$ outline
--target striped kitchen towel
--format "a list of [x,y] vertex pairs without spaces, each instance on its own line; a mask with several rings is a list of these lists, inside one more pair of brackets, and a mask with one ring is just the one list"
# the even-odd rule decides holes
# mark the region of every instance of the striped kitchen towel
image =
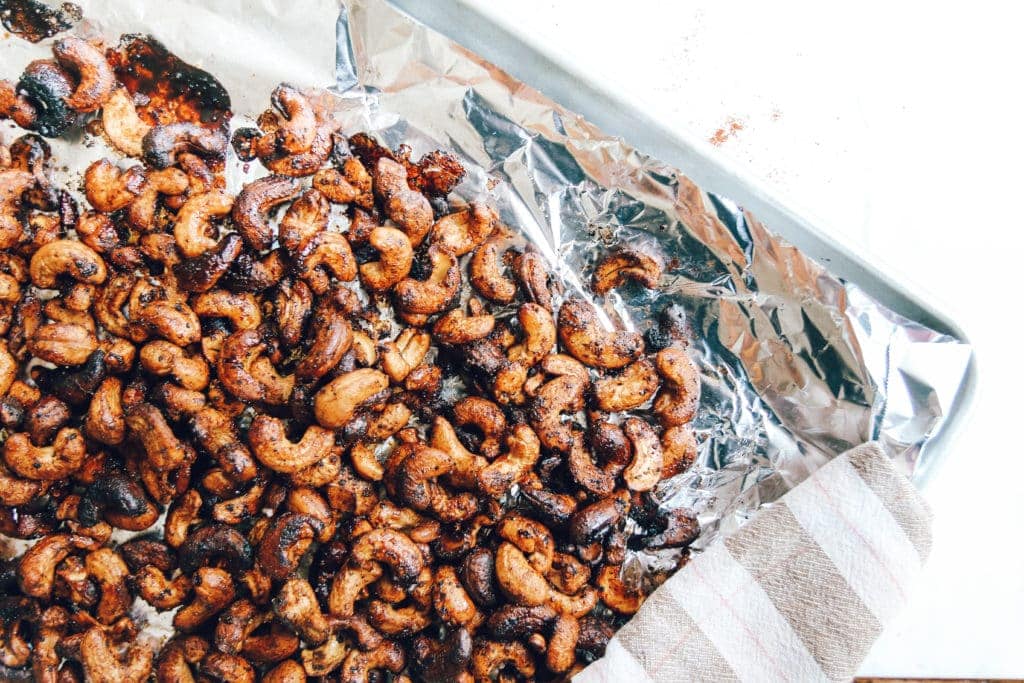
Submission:
[[590,665],[573,680],[577,683],[715,681],[825,681],[850,679],[887,622],[902,605],[930,550],[930,510],[909,481],[899,473],[877,443],[866,443],[838,457],[754,517],[735,534],[698,555],[650,596],[636,615],[612,639],[603,658]]

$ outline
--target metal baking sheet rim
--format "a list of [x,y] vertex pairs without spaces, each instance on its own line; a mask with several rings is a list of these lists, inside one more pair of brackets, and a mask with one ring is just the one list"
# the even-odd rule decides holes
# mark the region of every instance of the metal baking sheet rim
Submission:
[[[621,138],[637,149],[685,171],[692,180],[705,189],[731,198],[761,218],[767,226],[843,279],[853,283],[893,311],[969,345],[971,340],[962,328],[921,293],[887,275],[851,249],[816,226],[822,224],[769,189],[766,183],[735,163],[685,128],[669,130],[646,115],[636,102],[628,102],[590,78],[580,66],[554,56],[533,39],[457,0],[386,0],[409,16],[468,48],[570,110],[577,113],[607,133]],[[929,453],[915,470],[913,478],[918,487],[925,486],[950,453],[956,434],[963,425],[972,405],[978,382],[977,358],[972,346],[969,363],[947,414],[924,447]]]

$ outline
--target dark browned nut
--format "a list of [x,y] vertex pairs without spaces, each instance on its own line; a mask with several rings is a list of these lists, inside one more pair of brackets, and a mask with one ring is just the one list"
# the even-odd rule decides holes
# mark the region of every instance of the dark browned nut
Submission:
[[405,637],[413,635],[427,628],[433,622],[430,608],[421,608],[415,604],[411,604],[399,607],[383,600],[373,600],[368,604],[367,611],[370,622],[376,629],[385,634],[396,637]]
[[481,245],[494,231],[497,221],[497,214],[493,208],[481,202],[473,202],[469,208],[446,215],[437,220],[432,229],[431,236],[431,244],[441,245],[458,257],[465,255]]
[[375,562],[386,564],[390,569],[395,580],[401,583],[410,583],[418,577],[424,566],[423,556],[418,546],[404,533],[391,529],[375,529],[357,538],[351,549],[351,558],[362,566]]
[[282,662],[267,672],[262,679],[263,683],[305,683],[307,679],[305,671],[300,663],[290,659]]
[[36,185],[36,179],[31,173],[12,169],[1,169],[0,174],[0,248],[8,249],[17,245],[24,235],[24,228],[19,216],[23,198],[30,189]]
[[382,441],[394,436],[399,430],[405,427],[412,416],[412,412],[405,403],[389,403],[378,413],[374,415],[367,425],[366,438]]
[[120,555],[110,548],[101,548],[88,554],[85,559],[86,569],[91,577],[100,585],[101,597],[95,613],[97,620],[103,624],[110,624],[127,613],[132,601],[132,597],[128,590],[126,581],[129,576],[129,570]]
[[465,557],[460,569],[460,577],[464,586],[474,602],[481,607],[486,608],[494,607],[500,601],[496,582],[493,552],[485,548],[474,548]]
[[404,380],[412,370],[422,362],[431,346],[431,338],[429,333],[423,332],[411,327],[403,329],[394,341],[387,342],[382,346],[381,363],[384,370],[393,381],[400,382]]
[[246,538],[239,532],[224,524],[215,523],[199,529],[191,533],[179,549],[179,566],[184,574],[190,574],[209,562],[215,562],[231,571],[239,571],[251,567],[253,563],[253,550]]
[[[17,125],[23,128],[31,129],[36,127],[39,118],[36,104],[19,91],[18,85],[10,81],[0,79],[0,119],[9,118]],[[10,163],[9,158],[3,158],[0,166],[6,166]],[[10,156],[8,151],[6,157]]]
[[632,362],[643,353],[644,345],[642,337],[634,332],[606,329],[598,319],[594,307],[581,299],[574,298],[568,300],[561,306],[558,316],[558,329],[560,341],[572,356],[589,366],[607,369],[615,369],[624,367]]
[[604,377],[594,382],[594,396],[599,407],[603,410],[611,412],[625,411],[640,407],[652,397],[659,387],[659,378],[654,366],[649,360],[642,358],[628,366],[618,375]]
[[97,389],[90,402],[83,427],[85,433],[88,437],[106,445],[113,446],[123,442],[126,434],[126,426],[121,398],[122,384],[119,379],[111,377],[103,380]]
[[405,658],[404,649],[393,641],[384,641],[381,645],[367,652],[356,650],[350,651],[343,662],[339,682],[344,683],[360,683],[370,680],[374,671],[385,670],[397,674],[405,667]]
[[645,598],[644,593],[625,584],[621,577],[621,565],[605,564],[599,571],[595,581],[600,593],[601,601],[612,610],[619,614],[632,615],[639,609]]
[[584,391],[588,383],[588,379],[577,374],[563,374],[543,384],[531,401],[528,408],[529,420],[544,447],[563,453],[569,453],[577,442],[582,442],[571,423],[562,422],[562,413],[574,413],[583,408]]
[[71,418],[71,413],[67,405],[55,396],[45,396],[25,414],[24,426],[33,445],[42,446],[51,443],[58,430],[66,424]]
[[218,246],[213,234],[212,220],[230,213],[234,204],[234,197],[220,190],[215,190],[190,197],[180,209],[174,224],[174,233],[176,244],[183,255],[188,258],[198,257]]
[[552,296],[549,284],[549,275],[544,257],[533,246],[528,246],[526,250],[513,256],[512,261],[514,275],[522,290],[524,297],[530,302],[535,303],[552,312]]
[[684,547],[688,546],[700,535],[700,523],[690,510],[678,508],[659,515],[658,523],[662,530],[658,533],[644,539],[643,543],[645,547],[654,549]]
[[200,661],[199,670],[206,678],[225,683],[253,683],[256,679],[256,674],[254,669],[244,657],[220,652],[210,652]]
[[383,156],[376,163],[374,170],[374,188],[384,201],[385,214],[408,236],[413,248],[417,248],[425,238],[433,226],[433,211],[427,198],[420,193],[410,188],[405,167],[401,164]]
[[364,286],[373,291],[388,291],[409,275],[413,262],[413,249],[410,240],[402,231],[389,227],[376,227],[370,232],[368,242],[379,254],[379,260],[365,263],[359,267],[360,278]]
[[183,604],[190,594],[192,587],[192,582],[189,576],[182,574],[169,581],[163,571],[154,565],[146,565],[141,568],[134,577],[134,583],[140,597],[155,608],[161,611],[173,609]]
[[319,528],[317,534],[317,541],[321,543],[328,543],[333,537],[336,530],[336,525],[332,511],[327,501],[314,488],[306,486],[295,486],[289,490],[285,503],[288,510],[316,521],[314,526]]
[[142,140],[142,150],[145,161],[159,170],[175,165],[179,153],[188,152],[193,153],[208,159],[223,159],[227,149],[227,138],[223,131],[216,129],[208,129],[191,122],[177,122],[164,125],[157,125],[147,132]]
[[279,338],[282,345],[286,348],[294,347],[302,340],[305,324],[311,313],[313,304],[313,296],[311,291],[304,281],[285,280],[278,287],[274,297],[274,315],[279,332]]
[[290,474],[304,469],[325,458],[330,452],[334,444],[334,434],[330,430],[314,425],[309,425],[299,443],[294,443],[288,440],[284,426],[280,419],[262,414],[257,416],[250,427],[249,440],[253,453],[259,461],[274,471]]
[[239,399],[245,401],[261,401],[273,405],[282,405],[288,402],[294,387],[294,376],[281,376],[265,353],[271,349],[258,330],[241,330],[234,333],[224,341],[217,363],[218,377],[226,389]]
[[673,477],[685,471],[693,464],[698,454],[698,445],[695,435],[688,425],[678,425],[666,429],[662,434],[661,441],[663,456],[663,466],[661,476],[662,480]]
[[434,245],[429,248],[427,255],[431,265],[431,272],[426,280],[407,278],[395,285],[394,292],[396,307],[409,313],[429,315],[445,310],[458,298],[462,283],[458,260],[452,254],[441,247]]
[[337,572],[332,581],[330,593],[328,599],[329,613],[334,616],[343,617],[355,616],[355,604],[367,587],[383,576],[383,569],[379,563],[369,562],[359,566],[347,565]]
[[269,248],[273,240],[273,232],[266,215],[272,208],[296,197],[302,189],[295,180],[281,175],[271,175],[252,182],[244,187],[235,201],[232,211],[232,216],[241,236],[249,246],[259,251]]
[[487,620],[487,627],[492,636],[502,641],[521,640],[534,633],[539,633],[545,631],[548,624],[558,617],[557,612],[548,605],[522,606],[518,605],[504,605],[491,613]]
[[448,632],[444,640],[439,642],[423,636],[418,636],[411,645],[420,679],[425,683],[444,683],[457,680],[466,673],[472,650],[472,638],[467,628],[458,628]]
[[74,86],[69,76],[63,68],[53,60],[36,60],[29,63],[24,70],[14,92],[25,96],[23,101],[34,108],[34,115],[25,120],[24,112],[14,112],[16,116],[21,115],[26,128],[36,131],[45,137],[59,137],[78,120],[77,114],[67,105],[66,99],[74,92]]
[[127,474],[122,472],[110,472],[98,477],[86,487],[78,507],[78,520],[89,527],[103,520],[118,528],[139,531],[146,529],[155,524],[160,514],[160,510],[147,496],[141,485]]
[[[130,205],[128,211],[128,219],[132,226],[141,231],[146,232],[153,230],[157,213],[157,204],[161,195],[168,197],[177,197],[184,194],[189,188],[189,177],[182,171],[176,168],[166,168],[159,170],[149,170],[146,174],[146,183],[139,195]],[[165,258],[171,254],[156,254]],[[173,241],[168,235],[168,243]]]
[[111,95],[117,83],[113,71],[107,62],[102,52],[80,38],[73,36],[68,36],[54,43],[52,47],[53,54],[60,65],[76,73],[79,80],[74,90],[65,100],[69,107],[77,112],[84,113],[92,112],[104,105]]
[[129,434],[141,444],[149,461],[159,472],[172,470],[194,459],[195,453],[191,446],[183,442],[176,436],[159,409],[148,403],[140,403],[127,408],[125,421]]
[[567,615],[561,615],[555,621],[552,632],[547,644],[546,661],[547,668],[553,672],[560,673],[568,671],[576,661],[576,647],[579,636],[580,627],[579,622],[575,617]]
[[377,370],[370,368],[360,368],[337,377],[320,389],[314,397],[313,406],[316,419],[319,424],[328,429],[335,429],[345,426],[367,402],[388,388],[389,384],[388,376]]
[[612,289],[621,286],[628,280],[633,280],[650,289],[656,289],[664,269],[664,264],[661,256],[631,247],[623,247],[609,254],[600,262],[594,272],[592,284],[594,291],[599,294],[605,294]]
[[158,340],[149,343],[142,347],[139,356],[142,366],[149,372],[159,376],[172,376],[180,385],[186,389],[198,391],[204,389],[209,381],[209,369],[205,360],[200,356],[189,356],[185,350],[180,347],[163,340]]
[[86,537],[69,534],[55,534],[44,537],[23,553],[18,565],[17,576],[19,587],[24,594],[34,598],[49,599],[52,593],[56,569],[57,565],[75,550],[87,547],[92,544],[92,540]]
[[614,634],[614,627],[599,616],[589,615],[580,619],[580,629],[577,644],[577,651],[585,653],[594,658],[603,657],[607,645]]
[[178,683],[182,681],[186,682],[195,680],[191,666],[199,663],[209,651],[209,645],[206,640],[199,636],[176,636],[165,644],[157,660],[156,679],[157,683]]
[[536,671],[533,657],[523,644],[518,642],[501,643],[482,639],[478,639],[475,644],[471,661],[473,673],[477,681],[493,680],[496,676],[500,676],[503,668],[510,667],[515,671],[515,675],[527,679],[532,678]]
[[[408,505],[418,510],[431,510],[441,521],[449,523],[466,520],[473,516],[479,507],[475,496],[469,492],[451,493],[436,480],[456,470],[458,463],[447,452],[420,444],[404,444],[393,451],[388,467],[393,468],[397,476],[394,482],[388,482]],[[473,480],[475,472],[468,479]]]
[[140,119],[131,96],[125,88],[117,87],[111,94],[103,106],[102,117],[102,123],[106,136],[113,146],[126,155],[138,158],[143,155],[142,142],[151,127]]
[[507,452],[481,469],[478,476],[480,489],[490,497],[500,498],[506,494],[512,485],[524,481],[541,456],[541,443],[535,432],[526,425],[516,425],[509,434],[506,444]]
[[357,275],[357,264],[350,245],[343,234],[336,232],[321,232],[307,242],[297,256],[297,273],[310,287],[314,292],[320,295],[326,294],[332,286],[332,276],[336,281],[345,282],[354,280]]
[[40,447],[35,447],[25,433],[12,434],[3,445],[4,461],[11,471],[21,477],[34,480],[55,481],[69,477],[81,467],[86,455],[85,440],[76,428],[63,428],[55,436],[51,445]]
[[252,633],[270,617],[251,601],[247,599],[241,599],[236,601],[220,614],[217,625],[214,630],[214,645],[217,650],[229,654],[237,654],[242,651],[245,642]]
[[296,154],[283,154],[280,149],[275,154],[261,156],[261,161],[266,168],[273,173],[293,177],[301,177],[311,175],[320,169],[329,158],[333,147],[333,124],[317,125],[316,132],[311,145],[308,151]]
[[310,649],[303,649],[301,653],[302,665],[306,674],[311,677],[319,677],[326,676],[342,665],[350,650],[346,642],[339,641],[336,636],[332,636],[328,641],[316,648]]
[[200,445],[213,457],[228,476],[239,482],[249,481],[256,476],[256,464],[250,451],[240,440],[233,421],[222,411],[212,408],[205,408],[198,411],[192,418],[192,429]]
[[434,323],[433,330],[434,337],[441,343],[455,345],[459,345],[482,339],[488,336],[494,330],[495,320],[493,315],[486,313],[475,315],[467,315],[463,310],[455,309],[443,315]]
[[306,97],[293,86],[282,83],[275,88],[271,95],[271,103],[283,116],[277,120],[273,133],[274,143],[286,152],[296,154],[307,152],[313,144],[317,129],[317,121],[314,108]]
[[345,159],[340,170],[335,168],[328,168],[318,171],[313,178],[313,187],[322,193],[330,202],[338,204],[355,204],[366,209],[371,209],[373,205],[373,180],[369,173],[358,158],[353,156]]
[[654,488],[660,480],[664,461],[662,449],[657,433],[648,423],[639,418],[631,417],[624,423],[624,433],[631,443],[633,452],[633,459],[623,473],[623,478],[630,489],[636,491],[646,491]]
[[303,557],[315,539],[320,528],[320,524],[312,518],[304,515],[287,512],[272,520],[269,527],[260,542],[257,555],[259,566],[272,579],[281,580],[286,578],[296,571]]
[[243,245],[242,240],[237,234],[232,233],[223,237],[211,247],[199,255],[191,258],[187,258],[173,266],[173,271],[181,290],[188,292],[205,292],[213,288],[221,278],[225,275],[236,258],[241,254]]
[[474,252],[469,267],[469,276],[472,286],[485,298],[496,303],[506,304],[514,300],[516,292],[516,286],[514,281],[503,274],[502,269],[502,245],[503,239],[499,237],[493,237],[488,240]]
[[665,382],[661,392],[655,400],[654,410],[665,427],[682,425],[692,420],[700,401],[700,375],[696,366],[683,349],[677,346],[671,346],[659,352],[655,359],[655,366]]
[[273,600],[274,612],[286,625],[300,635],[303,640],[315,646],[324,643],[332,633],[331,625],[321,611],[312,587],[308,581],[298,577],[287,580]]
[[565,553],[556,552],[553,559],[551,568],[545,576],[554,589],[566,595],[575,595],[586,586],[591,576],[589,566],[585,564],[572,555]]
[[238,257],[221,280],[221,285],[232,291],[239,291],[258,292],[276,285],[280,282],[285,273],[287,265],[284,259],[283,250],[279,248],[272,251],[262,258],[250,251],[243,251]]
[[501,444],[504,439],[506,430],[506,419],[503,411],[497,404],[484,398],[476,396],[469,396],[458,401],[453,408],[454,423],[460,427],[473,426],[484,435],[479,447],[480,454],[489,459],[495,458],[501,451]]
[[478,611],[469,594],[462,584],[456,571],[453,567],[445,565],[439,568],[436,573],[433,591],[433,605],[439,617],[448,624],[463,626],[469,625],[479,618]]
[[133,202],[146,186],[146,176],[141,166],[133,166],[123,171],[107,159],[101,159],[92,163],[85,171],[83,181],[85,195],[90,204],[100,212],[111,213],[126,207]]
[[177,559],[166,544],[151,537],[138,537],[118,545],[118,550],[131,570],[137,572],[146,566],[151,565],[163,571],[168,572],[177,567]]
[[231,322],[235,330],[245,330],[258,328],[262,322],[262,314],[259,303],[253,293],[236,293],[221,289],[216,289],[196,295],[192,301],[192,308],[200,318],[225,318]]
[[96,626],[85,632],[80,645],[80,658],[87,680],[97,683],[144,683],[148,678],[152,668],[153,652],[148,646],[137,643],[130,645],[123,657],[119,656],[115,647],[110,641],[104,628]]
[[569,532],[571,540],[578,545],[584,545],[603,538],[613,526],[617,525],[629,511],[629,498],[623,491],[619,491],[616,495],[600,500],[580,509],[571,516],[569,523]]
[[336,367],[352,345],[352,328],[339,307],[328,301],[328,303],[318,306],[312,325],[311,334],[312,340],[306,354],[296,367],[295,374],[301,380],[318,380]]
[[303,247],[318,234],[327,229],[330,215],[330,206],[322,194],[317,189],[310,189],[302,193],[287,209],[279,224],[279,242],[293,255],[300,253]]
[[187,633],[195,630],[217,614],[234,600],[235,590],[231,576],[226,570],[209,567],[201,567],[194,571],[194,597],[191,603],[183,607],[174,615],[173,626],[180,631]]

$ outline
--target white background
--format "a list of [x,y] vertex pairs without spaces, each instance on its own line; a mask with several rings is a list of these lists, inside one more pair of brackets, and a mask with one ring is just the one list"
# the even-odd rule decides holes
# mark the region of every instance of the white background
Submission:
[[1024,516],[1021,512],[1022,421],[1019,284],[1024,268],[1022,207],[1024,136],[1022,6],[1016,3],[900,3],[871,0],[844,4],[794,0],[657,2],[653,0],[467,0],[482,11],[541,42],[553,56],[569,59],[598,81],[631,97],[667,126],[684,127],[708,139],[739,125],[720,146],[721,153],[747,165],[844,243],[924,293],[964,327],[976,346],[982,377],[971,417],[954,443],[954,452],[924,492],[936,512],[934,549],[926,573],[906,611],[888,629],[862,667],[863,675],[1024,677]]

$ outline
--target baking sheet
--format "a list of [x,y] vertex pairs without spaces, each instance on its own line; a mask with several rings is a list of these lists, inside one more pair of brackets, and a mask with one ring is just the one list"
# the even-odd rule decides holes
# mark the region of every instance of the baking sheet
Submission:
[[[267,106],[270,91],[279,82],[332,88],[345,133],[371,131],[389,144],[409,143],[415,157],[441,146],[454,150],[468,161],[469,174],[458,192],[467,198],[490,193],[505,223],[537,245],[560,277],[566,292],[583,292],[593,264],[609,245],[640,240],[661,250],[672,261],[660,292],[629,286],[598,301],[607,318],[631,329],[646,330],[659,310],[672,303],[684,307],[693,335],[692,354],[703,372],[703,402],[694,424],[702,445],[695,467],[658,488],[663,505],[690,507],[699,514],[703,532],[696,549],[739,526],[760,506],[771,502],[837,453],[868,439],[878,438],[909,473],[921,465],[924,446],[949,414],[971,358],[966,342],[898,315],[807,257],[729,199],[701,191],[684,174],[614,138],[478,57],[379,0],[347,0],[341,7],[327,0],[302,3],[300,12],[287,0],[143,3],[108,0],[85,0],[79,34],[100,36],[113,45],[121,33],[151,32],[181,58],[214,74],[230,92],[238,126],[250,121]],[[0,43],[0,64],[5,75],[17,73],[27,61],[48,53],[49,40],[34,46],[9,36]],[[102,143],[84,149],[71,139],[54,141],[54,151],[72,177],[94,159],[112,154]],[[232,189],[262,170],[255,164],[228,177]],[[658,563],[659,558],[632,554],[632,570]]]

